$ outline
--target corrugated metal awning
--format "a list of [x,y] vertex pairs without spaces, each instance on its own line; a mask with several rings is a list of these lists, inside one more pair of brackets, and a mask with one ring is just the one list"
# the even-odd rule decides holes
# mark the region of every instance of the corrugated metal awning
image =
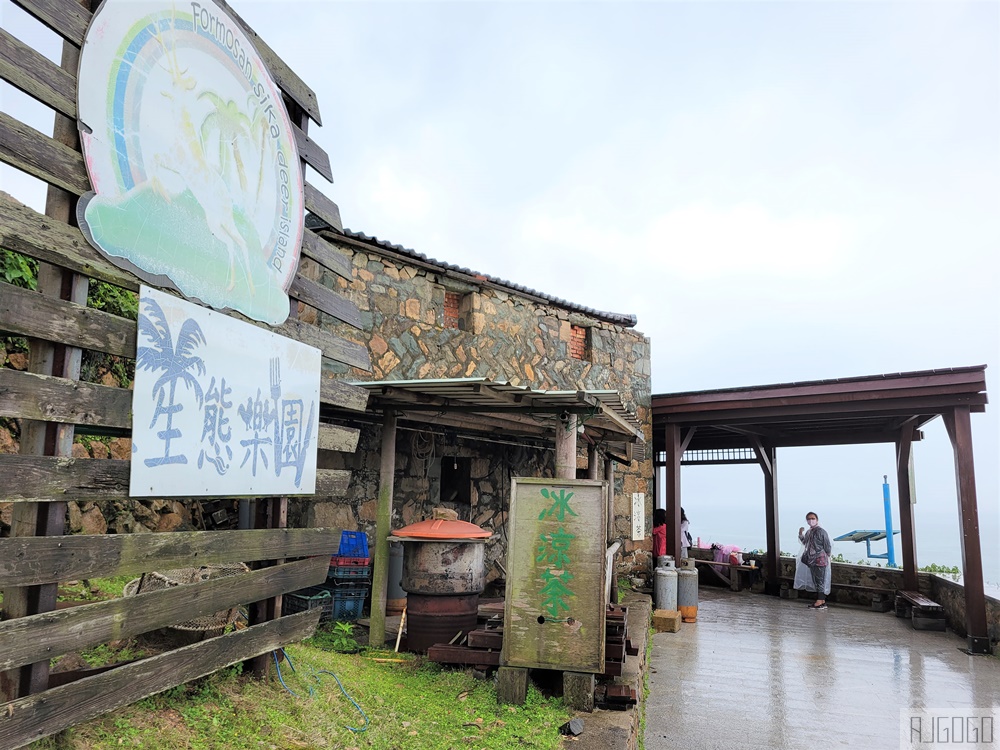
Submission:
[[619,392],[611,390],[576,390],[554,391],[538,390],[483,378],[457,378],[453,379],[366,381],[352,383],[370,391],[369,410],[380,411],[391,408],[397,411],[402,419],[455,426],[482,432],[541,437],[549,436],[567,414],[576,414],[588,439],[629,454],[636,460],[644,458],[644,439],[640,422],[626,407]]

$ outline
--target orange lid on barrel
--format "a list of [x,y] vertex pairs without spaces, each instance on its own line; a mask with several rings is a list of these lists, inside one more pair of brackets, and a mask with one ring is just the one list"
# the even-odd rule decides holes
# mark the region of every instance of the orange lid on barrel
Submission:
[[464,521],[437,518],[416,522],[394,532],[394,536],[418,539],[483,539],[488,538],[492,535],[490,531],[485,530],[474,524]]

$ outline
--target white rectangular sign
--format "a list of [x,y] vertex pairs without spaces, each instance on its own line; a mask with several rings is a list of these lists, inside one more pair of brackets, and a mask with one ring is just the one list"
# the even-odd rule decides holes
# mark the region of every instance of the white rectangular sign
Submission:
[[645,504],[644,493],[632,493],[632,541],[638,541],[645,538]]
[[315,494],[321,360],[320,350],[144,286],[141,286],[136,368],[133,398],[133,441],[130,482],[130,496],[270,496]]

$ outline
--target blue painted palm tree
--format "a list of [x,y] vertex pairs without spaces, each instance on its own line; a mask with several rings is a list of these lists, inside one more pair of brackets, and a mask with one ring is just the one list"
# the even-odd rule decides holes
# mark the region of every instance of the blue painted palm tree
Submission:
[[151,346],[138,346],[136,364],[137,369],[163,372],[162,376],[153,384],[152,394],[157,400],[150,429],[156,425],[161,415],[166,415],[166,426],[156,434],[164,442],[164,456],[145,459],[145,464],[151,467],[167,464],[187,464],[186,455],[170,455],[170,440],[182,437],[181,431],[173,427],[173,416],[184,408],[175,402],[176,388],[178,381],[194,391],[200,409],[203,401],[202,387],[192,370],[203,376],[205,368],[202,358],[193,354],[195,348],[207,342],[198,323],[189,317],[183,322],[175,345],[166,316],[158,303],[151,299],[144,299],[144,309],[138,320],[139,336],[148,339]]

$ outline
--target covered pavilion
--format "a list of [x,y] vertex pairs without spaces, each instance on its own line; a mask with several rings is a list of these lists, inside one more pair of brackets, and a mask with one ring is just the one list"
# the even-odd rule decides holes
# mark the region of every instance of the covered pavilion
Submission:
[[[587,444],[587,479],[602,479],[614,487],[614,464],[645,460],[645,442],[640,421],[625,405],[619,392],[611,390],[538,390],[480,377],[414,380],[360,381],[353,384],[368,391],[367,413],[382,420],[381,460],[372,592],[370,642],[383,643],[385,634],[386,583],[388,576],[388,542],[394,490],[396,432],[399,426],[442,426],[461,431],[480,441],[519,441],[551,446],[555,454],[555,477],[577,479],[577,439]],[[607,542],[613,541],[613,491],[608,493]]]
[[960,526],[968,646],[971,653],[990,653],[988,634],[972,445],[970,413],[986,411],[985,365],[827,380],[652,395],[654,465],[665,467],[665,487],[657,487],[657,495],[665,500],[668,520],[667,554],[677,555],[680,551],[681,465],[756,463],[764,474],[764,508],[767,540],[766,593],[778,593],[779,549],[777,473],[777,449],[785,447],[880,443],[895,444],[904,587],[909,591],[918,588],[913,503],[914,492],[912,443],[923,438],[921,427],[940,415],[944,422],[954,451]]

